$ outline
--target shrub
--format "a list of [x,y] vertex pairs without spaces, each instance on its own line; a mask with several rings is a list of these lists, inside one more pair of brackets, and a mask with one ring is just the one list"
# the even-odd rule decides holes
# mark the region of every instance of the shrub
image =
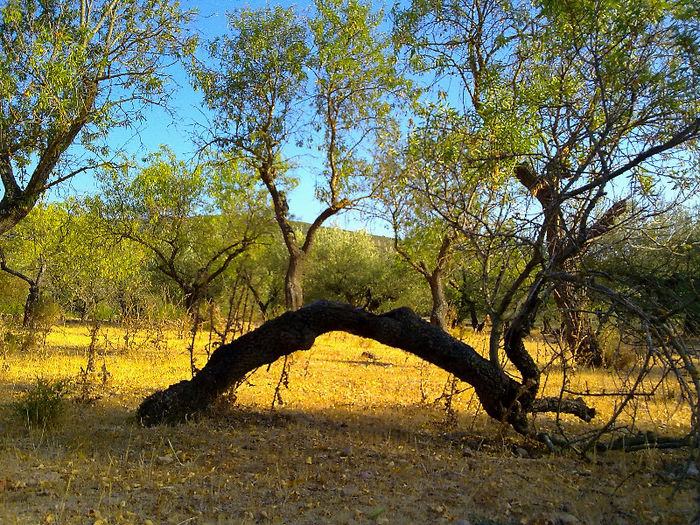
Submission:
[[619,328],[614,324],[606,324],[602,329],[598,337],[598,342],[602,352],[605,366],[617,370],[626,370],[633,366],[637,360],[637,356],[633,346],[625,342],[624,337]]
[[28,428],[49,426],[57,421],[63,412],[65,398],[70,392],[70,381],[66,379],[53,381],[37,377],[35,385],[25,392],[19,400],[11,404],[12,414]]

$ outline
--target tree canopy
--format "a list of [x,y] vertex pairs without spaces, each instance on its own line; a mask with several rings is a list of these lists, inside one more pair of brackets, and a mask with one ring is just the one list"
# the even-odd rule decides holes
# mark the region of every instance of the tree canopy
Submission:
[[118,127],[131,126],[143,119],[143,108],[150,104],[164,104],[173,87],[168,80],[167,65],[193,50],[194,41],[182,29],[189,16],[179,10],[178,4],[161,0],[122,0],[108,1],[86,0],[54,0],[43,2],[32,0],[8,0],[0,9],[0,173],[4,192],[0,201],[0,233],[7,231],[26,215],[46,190],[78,174],[110,161],[113,145],[106,140],[110,130]]

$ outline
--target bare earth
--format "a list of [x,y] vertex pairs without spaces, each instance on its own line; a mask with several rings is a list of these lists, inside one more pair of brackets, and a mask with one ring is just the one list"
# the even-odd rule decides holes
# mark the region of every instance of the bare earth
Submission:
[[[574,454],[555,455],[484,416],[468,388],[454,398],[455,415],[448,413],[440,396],[446,384],[446,374],[398,351],[340,333],[321,338],[311,351],[295,354],[289,376],[289,388],[280,391],[284,404],[269,410],[282,368],[281,362],[256,373],[239,391],[235,404],[223,399],[205,418],[175,427],[141,428],[132,414],[147,394],[188,376],[188,357],[182,353],[185,343],[174,338],[128,352],[118,351],[119,334],[114,329],[104,334],[102,363],[110,375],[95,404],[68,403],[65,414],[52,428],[28,430],[3,408],[0,421],[0,524],[74,523],[78,524],[333,523],[501,523],[505,524],[690,523],[698,507],[697,471],[689,470],[688,450],[593,454],[587,462]],[[1,363],[0,403],[4,407],[39,377],[50,378],[75,377],[84,363],[87,328],[65,326],[52,333],[45,349],[29,356],[9,353]],[[633,417],[662,434],[681,435],[687,431],[688,407],[669,388],[661,400],[638,407]],[[566,431],[581,432],[587,428],[568,418],[562,424]],[[612,401],[592,401],[604,413],[613,409]],[[541,416],[537,423],[544,429],[553,424],[553,416]],[[595,378],[581,374],[577,380],[591,387]]]

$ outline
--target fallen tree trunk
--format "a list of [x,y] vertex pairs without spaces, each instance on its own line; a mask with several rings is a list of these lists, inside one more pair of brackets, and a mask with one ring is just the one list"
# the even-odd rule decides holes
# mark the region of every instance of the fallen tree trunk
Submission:
[[[244,378],[249,372],[294,352],[311,348],[317,336],[332,331],[342,331],[375,340],[386,345],[402,349],[440,367],[473,386],[479,399],[488,415],[500,421],[507,421],[517,430],[524,433],[528,431],[525,416],[528,411],[540,411],[534,406],[531,410],[532,400],[528,387],[514,380],[499,367],[481,356],[471,347],[453,338],[441,329],[424,321],[408,308],[400,308],[382,315],[376,315],[344,304],[326,301],[317,301],[298,310],[289,312],[267,322],[257,329],[215,350],[207,364],[190,380],[182,381],[151,395],[143,401],[138,410],[139,420],[146,425],[181,421],[207,407],[221,394]],[[576,415],[588,421],[595,411],[576,405]],[[565,412],[567,407],[559,408]]]

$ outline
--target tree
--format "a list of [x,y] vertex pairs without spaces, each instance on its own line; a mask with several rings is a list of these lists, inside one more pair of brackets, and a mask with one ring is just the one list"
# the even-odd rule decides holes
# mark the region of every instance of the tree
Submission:
[[[513,161],[492,159],[495,134],[489,130],[480,130],[474,115],[464,115],[449,106],[444,91],[437,102],[426,101],[419,105],[405,144],[396,152],[387,152],[378,168],[386,173],[382,204],[395,230],[395,247],[429,283],[433,300],[433,322],[439,325],[440,310],[444,327],[447,302],[444,286],[450,275],[449,271],[463,271],[469,265],[469,274],[473,276],[480,295],[479,299],[491,321],[490,358],[497,363],[501,343],[502,327],[512,305],[520,297],[519,289],[522,285],[523,240],[514,227],[510,217],[513,201],[507,175]],[[461,294],[467,287],[460,285]]]
[[310,301],[325,299],[340,301],[372,312],[383,311],[397,304],[414,304],[411,295],[414,282],[406,278],[405,269],[393,252],[387,238],[374,237],[363,231],[353,232],[335,228],[324,228],[319,233],[318,243],[310,255],[304,286]]
[[4,192],[0,201],[0,234],[8,231],[26,216],[44,192],[70,178],[104,164],[109,153],[104,140],[111,129],[132,125],[142,119],[144,105],[163,104],[171,90],[168,84],[167,64],[191,50],[194,42],[183,33],[182,26],[188,17],[175,4],[161,0],[66,1],[8,0],[0,9],[0,174]]
[[[575,5],[551,2],[521,7],[484,0],[451,3],[418,1],[400,16],[400,36],[409,42],[416,61],[424,67],[461,81],[467,103],[463,111],[488,148],[477,148],[472,162],[497,161],[509,177],[508,202],[521,204],[508,206],[498,228],[491,228],[494,234],[512,239],[522,246],[525,261],[512,289],[527,297],[512,314],[504,334],[504,347],[510,359],[523,359],[522,336],[530,330],[543,298],[551,293],[560,307],[565,344],[581,363],[598,364],[601,355],[591,342],[583,313],[580,260],[587,249],[619,224],[631,201],[636,201],[638,213],[653,206],[655,193],[673,188],[684,198],[694,189],[692,144],[700,133],[700,122],[693,110],[700,83],[696,75],[697,29],[691,22],[693,8],[649,2],[625,2],[612,5],[583,1]],[[446,194],[431,193],[431,202],[442,216],[467,236],[473,232],[460,227],[463,196],[458,187]]]
[[[626,225],[601,242],[588,252],[582,262],[585,272],[592,275],[624,296],[643,306],[645,310],[667,319],[688,337],[695,337],[700,331],[700,230],[697,211],[673,208],[671,213],[663,213],[646,221],[642,229],[637,225]],[[601,310],[599,316],[607,321],[615,314],[621,320],[618,324],[635,325],[635,319],[611,305],[602,302],[593,304]]]
[[527,412],[546,412],[558,410],[575,415],[585,421],[590,421],[596,411],[586,406],[581,399],[530,399],[527,385],[519,382],[506,373],[496,364],[480,356],[473,348],[453,338],[443,330],[422,320],[408,308],[399,308],[379,316],[348,305],[321,300],[267,322],[257,329],[215,350],[207,364],[189,381],[182,381],[149,396],[139,406],[137,415],[143,424],[152,425],[164,422],[180,422],[205,409],[222,393],[242,382],[250,371],[270,363],[297,350],[308,350],[320,334],[339,330],[374,339],[385,344],[410,352],[444,369],[472,385],[487,414],[499,421],[510,423],[517,431],[547,441],[549,437],[531,432],[526,418]]
[[[230,16],[231,35],[212,42],[209,49],[214,69],[194,68],[194,85],[203,90],[208,106],[216,112],[216,143],[242,158],[259,176],[271,197],[275,219],[280,229],[289,257],[285,281],[285,301],[288,309],[298,309],[303,303],[302,278],[307,258],[320,228],[329,218],[355,205],[372,193],[373,188],[363,188],[367,147],[380,136],[389,116],[391,98],[403,85],[394,68],[394,60],[389,51],[389,42],[379,31],[380,16],[371,13],[370,7],[353,0],[319,0],[315,5],[317,14],[306,23],[290,9],[266,8],[255,11],[243,11]],[[303,145],[315,142],[322,155],[322,169],[317,178],[317,194],[325,207],[302,236],[293,228],[286,193],[294,183],[288,154],[296,138]],[[313,101],[313,110],[308,110],[308,102]]]
[[22,326],[26,328],[35,328],[37,310],[44,295],[48,272],[50,281],[51,267],[55,259],[62,251],[71,226],[72,217],[71,208],[72,204],[68,203],[38,205],[28,215],[19,227],[3,236],[3,245],[0,249],[0,269],[9,274],[25,282],[29,287],[24,307]]
[[388,207],[394,233],[394,250],[411,268],[425,279],[430,291],[432,306],[430,316],[431,323],[445,330],[449,329],[449,306],[444,287],[451,265],[455,239],[454,230],[430,214],[430,210],[407,209],[406,200],[410,198],[407,188],[400,185],[390,187],[389,194],[382,199]]
[[206,297],[208,288],[232,263],[252,246],[265,231],[265,223],[260,216],[264,209],[264,200],[250,176],[233,162],[213,157],[193,167],[180,160],[167,148],[161,147],[160,151],[150,155],[135,175],[127,168],[118,171],[108,170],[102,180],[102,196],[92,202],[102,218],[99,225],[116,239],[126,239],[140,245],[152,255],[154,269],[178,286],[186,310],[193,319],[197,319],[200,305]]
[[89,322],[90,342],[87,349],[86,363],[79,376],[80,399],[85,402],[91,402],[101,395],[95,389],[100,382],[103,386],[109,375],[105,365],[98,376],[99,335],[102,323],[109,317],[121,291],[126,289],[143,287],[146,283],[143,268],[145,257],[144,251],[114,239],[107,238],[99,227],[99,218],[89,200],[70,201],[68,211],[70,219],[65,228],[59,249],[50,259],[51,269],[50,275],[52,292],[57,299],[65,301],[64,305],[67,309],[76,305],[80,310],[81,319]]

